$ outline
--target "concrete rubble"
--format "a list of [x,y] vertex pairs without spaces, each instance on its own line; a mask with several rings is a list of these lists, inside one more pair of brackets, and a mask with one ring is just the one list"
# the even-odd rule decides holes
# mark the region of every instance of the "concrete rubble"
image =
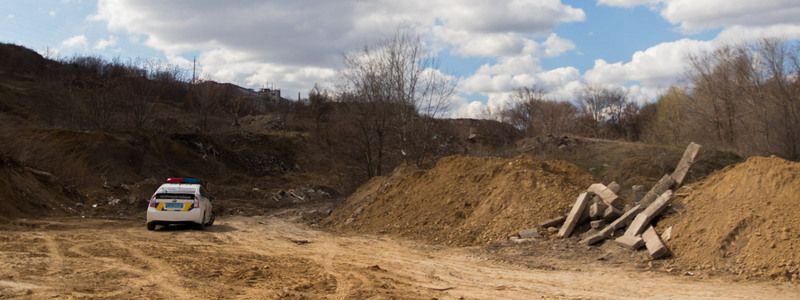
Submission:
[[564,223],[558,233],[558,237],[569,237],[572,233],[581,218],[585,213],[586,208],[589,202],[589,193],[585,192],[579,195],[578,198],[573,206]]
[[589,186],[586,191],[580,194],[566,217],[560,217],[540,223],[541,227],[550,229],[561,225],[557,235],[561,238],[568,238],[579,229],[586,236],[579,242],[586,245],[594,245],[613,237],[615,243],[631,250],[637,250],[645,246],[652,259],[659,259],[669,256],[670,252],[665,243],[672,236],[672,227],[665,229],[663,233],[659,235],[653,224],[670,206],[675,195],[673,191],[677,190],[685,180],[702,146],[691,142],[686,149],[682,157],[671,174],[666,174],[645,193],[644,185],[631,185],[630,198],[625,201],[620,195],[622,188],[618,183],[612,182],[607,185],[596,183]]
[[661,239],[652,226],[649,226],[642,235],[642,240],[644,240],[645,245],[651,258],[656,259],[662,258],[668,255],[670,251],[666,247]]

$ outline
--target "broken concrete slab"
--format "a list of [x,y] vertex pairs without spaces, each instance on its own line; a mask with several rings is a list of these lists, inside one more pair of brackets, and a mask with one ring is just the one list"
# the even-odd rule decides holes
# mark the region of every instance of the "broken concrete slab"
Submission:
[[606,209],[610,207],[601,200],[597,201],[594,201],[589,207],[589,217],[591,220],[595,220],[602,219],[606,210]]
[[687,147],[681,159],[672,174],[670,175],[674,180],[678,186],[682,184],[684,180],[700,149],[701,145],[691,142]]
[[604,211],[602,217],[605,220],[610,222],[617,219],[622,213],[622,211],[618,209],[613,206],[608,206]]
[[643,207],[649,206],[659,196],[669,189],[675,184],[675,180],[669,175],[664,175],[643,197],[639,202]]
[[566,216],[559,216],[554,218],[546,220],[545,221],[540,223],[539,226],[544,228],[553,227],[557,227],[562,225],[566,219]]
[[622,200],[618,197],[616,193],[604,185],[600,183],[596,183],[591,185],[586,191],[594,194],[598,196],[607,204],[611,206],[615,206],[620,207],[623,205]]
[[634,217],[641,212],[642,208],[640,205],[636,205],[597,233],[586,238],[581,241],[583,243],[587,245],[591,245],[599,242],[604,240],[608,238],[613,234],[615,230],[622,228],[627,225]]
[[541,237],[537,229],[533,228],[534,229],[529,229],[520,231],[518,234],[519,238],[524,239],[530,239],[537,238]]
[[639,236],[637,236],[623,235],[614,240],[616,243],[625,247],[632,250],[637,250],[643,246],[644,244],[644,240]]
[[621,187],[616,181],[611,181],[613,182],[609,183],[607,187],[613,192],[616,194],[619,194]]
[[644,242],[647,249],[651,258],[656,259],[662,258],[668,255],[670,251],[668,249],[664,244],[659,236],[655,230],[653,226],[649,226],[648,229],[643,232],[641,237]]
[[565,221],[562,225],[557,235],[562,238],[570,236],[577,225],[583,214],[585,214],[589,201],[588,193],[584,192],[579,195],[576,201],[568,215]]
[[605,227],[606,223],[605,220],[595,220],[590,222],[590,225],[592,229],[601,229],[604,225]]
[[670,226],[662,232],[661,237],[661,238],[663,242],[667,242],[671,239],[672,231],[672,226]]
[[634,218],[630,225],[626,230],[625,235],[635,236],[641,234],[647,227],[653,219],[662,213],[671,202],[673,194],[671,190],[667,190],[652,203]]
[[642,198],[645,194],[644,185],[633,185],[631,188],[631,198],[630,200],[634,203],[639,203]]

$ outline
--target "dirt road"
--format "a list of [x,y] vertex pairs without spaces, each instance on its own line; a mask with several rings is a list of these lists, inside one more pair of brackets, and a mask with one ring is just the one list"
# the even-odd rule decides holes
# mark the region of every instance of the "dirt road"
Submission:
[[452,299],[637,299],[646,298],[669,299],[800,299],[800,286],[774,283],[751,283],[699,280],[694,278],[639,272],[609,267],[601,267],[579,272],[575,271],[530,269],[486,259],[479,250],[442,248],[381,236],[343,236],[320,231],[276,217],[234,217],[219,220],[219,224],[206,231],[177,228],[148,233],[140,222],[103,220],[54,220],[21,222],[0,228],[0,299],[97,299],[160,298],[179,299],[218,298],[255,299],[357,299],[372,298],[429,299],[433,298]]

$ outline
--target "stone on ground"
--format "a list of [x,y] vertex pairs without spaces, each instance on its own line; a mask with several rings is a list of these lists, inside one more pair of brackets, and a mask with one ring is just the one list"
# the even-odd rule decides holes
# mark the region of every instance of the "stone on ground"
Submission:
[[568,215],[564,223],[559,231],[558,236],[562,238],[570,236],[576,227],[583,214],[585,214],[589,201],[588,193],[584,192],[579,195],[576,201]]

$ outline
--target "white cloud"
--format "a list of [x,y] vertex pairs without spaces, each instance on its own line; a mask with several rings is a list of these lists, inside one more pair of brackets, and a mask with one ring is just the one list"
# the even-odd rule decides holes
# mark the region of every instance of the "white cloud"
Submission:
[[534,40],[546,37],[557,24],[585,20],[585,13],[581,10],[564,4],[559,0],[516,0],[501,4],[485,1],[420,0],[334,1],[318,0],[299,2],[275,1],[233,2],[196,2],[112,0],[98,0],[98,12],[90,19],[105,22],[110,30],[144,36],[145,44],[165,52],[166,56],[175,59],[188,52],[198,52],[204,73],[216,80],[228,80],[257,87],[268,81],[280,86],[307,90],[316,80],[330,80],[341,65],[342,55],[392,35],[399,28],[416,32],[426,37],[426,42],[441,49],[446,48],[461,56],[506,57],[518,56],[522,53],[539,56],[548,55],[552,56],[574,49],[572,42],[552,35],[541,45]]
[[800,15],[800,1],[794,0],[760,0],[756,1],[744,0],[706,0],[702,1],[688,0],[666,0],[660,14],[671,23],[679,25],[681,29],[692,32],[708,29],[723,28],[731,26],[761,26],[785,23],[793,23],[797,24],[800,20],[797,16]]
[[57,12],[53,10],[49,10],[51,11],[48,11],[48,15],[52,17],[56,16],[57,14]]
[[632,7],[642,5],[654,5],[660,2],[660,0],[598,0],[598,4],[603,5],[621,7]]
[[86,48],[88,44],[88,40],[86,36],[84,35],[78,35],[65,39],[61,44],[61,48],[64,49],[84,49]]
[[649,5],[652,9],[659,10],[662,17],[685,32],[700,32],[712,29],[722,29],[713,40],[682,39],[675,41],[661,43],[634,53],[629,61],[611,63],[601,59],[596,60],[593,68],[584,72],[584,78],[587,83],[621,86],[637,97],[653,99],[671,85],[676,84],[685,73],[689,55],[711,51],[723,45],[727,45],[754,42],[766,38],[776,38],[794,40],[800,39],[800,14],[800,1],[792,0],[764,0],[756,1],[734,0],[706,0],[702,1],[686,0],[598,0],[599,4],[614,6],[632,7],[638,5]]
[[101,39],[96,42],[94,48],[99,50],[103,50],[109,47],[114,46],[116,45],[118,41],[116,36],[111,35],[106,39]]
[[544,55],[548,57],[554,57],[559,55],[565,52],[575,49],[575,44],[570,40],[559,37],[555,33],[551,33],[548,37],[543,43],[544,51]]
[[675,83],[679,76],[683,75],[687,60],[690,54],[695,54],[713,49],[715,43],[688,39],[682,39],[677,41],[662,43],[642,51],[635,52],[629,62],[621,62],[609,63],[601,59],[596,60],[593,68],[584,73],[584,77],[588,83],[614,85],[612,84],[623,85],[631,81],[636,81],[648,86],[665,88]]
[[6,17],[6,19],[14,19],[15,17],[15,15],[13,14],[8,14]]

